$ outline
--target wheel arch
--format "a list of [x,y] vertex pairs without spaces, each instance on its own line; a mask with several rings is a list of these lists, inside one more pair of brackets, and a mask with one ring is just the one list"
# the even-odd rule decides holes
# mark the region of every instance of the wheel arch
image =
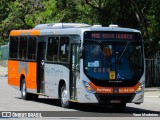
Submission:
[[65,80],[61,79],[59,82],[58,91],[58,98],[60,98],[60,94],[61,88],[63,85],[67,85],[66,84]]
[[25,79],[25,75],[23,73],[20,77],[20,90],[21,92],[21,88],[22,80]]

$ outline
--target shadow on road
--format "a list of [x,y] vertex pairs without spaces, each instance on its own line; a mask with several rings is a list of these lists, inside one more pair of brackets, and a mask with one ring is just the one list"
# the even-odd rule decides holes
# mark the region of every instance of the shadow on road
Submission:
[[[116,113],[131,114],[133,115],[133,113],[142,114],[142,113],[149,114],[147,113],[159,114],[160,116],[160,111],[146,110],[148,109],[136,108],[127,106],[124,111],[120,112],[115,110],[111,105],[106,105],[90,104],[85,104],[75,103],[71,103],[71,108],[69,109],[71,109],[83,112],[92,113],[110,113],[108,114]],[[60,100],[47,98],[39,98],[39,99],[35,101],[31,100],[34,102],[43,103],[43,104],[52,105],[59,107],[61,107],[60,102]],[[20,99],[22,98],[18,98],[16,99]]]

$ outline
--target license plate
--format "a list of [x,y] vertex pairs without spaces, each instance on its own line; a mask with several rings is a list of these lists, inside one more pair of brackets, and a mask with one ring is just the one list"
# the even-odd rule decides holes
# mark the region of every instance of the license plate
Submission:
[[118,99],[114,100],[110,100],[110,103],[121,103],[121,100],[116,100]]

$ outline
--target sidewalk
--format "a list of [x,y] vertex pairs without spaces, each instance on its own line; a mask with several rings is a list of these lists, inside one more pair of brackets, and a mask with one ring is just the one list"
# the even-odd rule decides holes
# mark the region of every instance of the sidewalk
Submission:
[[160,93],[160,87],[148,87],[150,88],[145,88],[145,92],[148,92],[151,91],[149,92],[153,91],[151,92],[155,91],[159,91]]
[[0,66],[0,77],[6,77],[8,73],[8,69],[9,68],[5,67]]
[[147,97],[156,98],[160,98],[160,87],[152,87],[150,88],[145,88],[144,96]]

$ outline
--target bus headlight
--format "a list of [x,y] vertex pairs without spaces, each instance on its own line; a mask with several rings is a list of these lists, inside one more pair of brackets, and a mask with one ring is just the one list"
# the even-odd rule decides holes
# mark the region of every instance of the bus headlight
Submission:
[[142,92],[142,91],[144,87],[144,82],[142,82],[139,86],[136,91],[136,93],[138,93]]
[[83,83],[85,87],[88,92],[95,93],[94,89],[89,85],[90,84],[85,81],[83,81]]

